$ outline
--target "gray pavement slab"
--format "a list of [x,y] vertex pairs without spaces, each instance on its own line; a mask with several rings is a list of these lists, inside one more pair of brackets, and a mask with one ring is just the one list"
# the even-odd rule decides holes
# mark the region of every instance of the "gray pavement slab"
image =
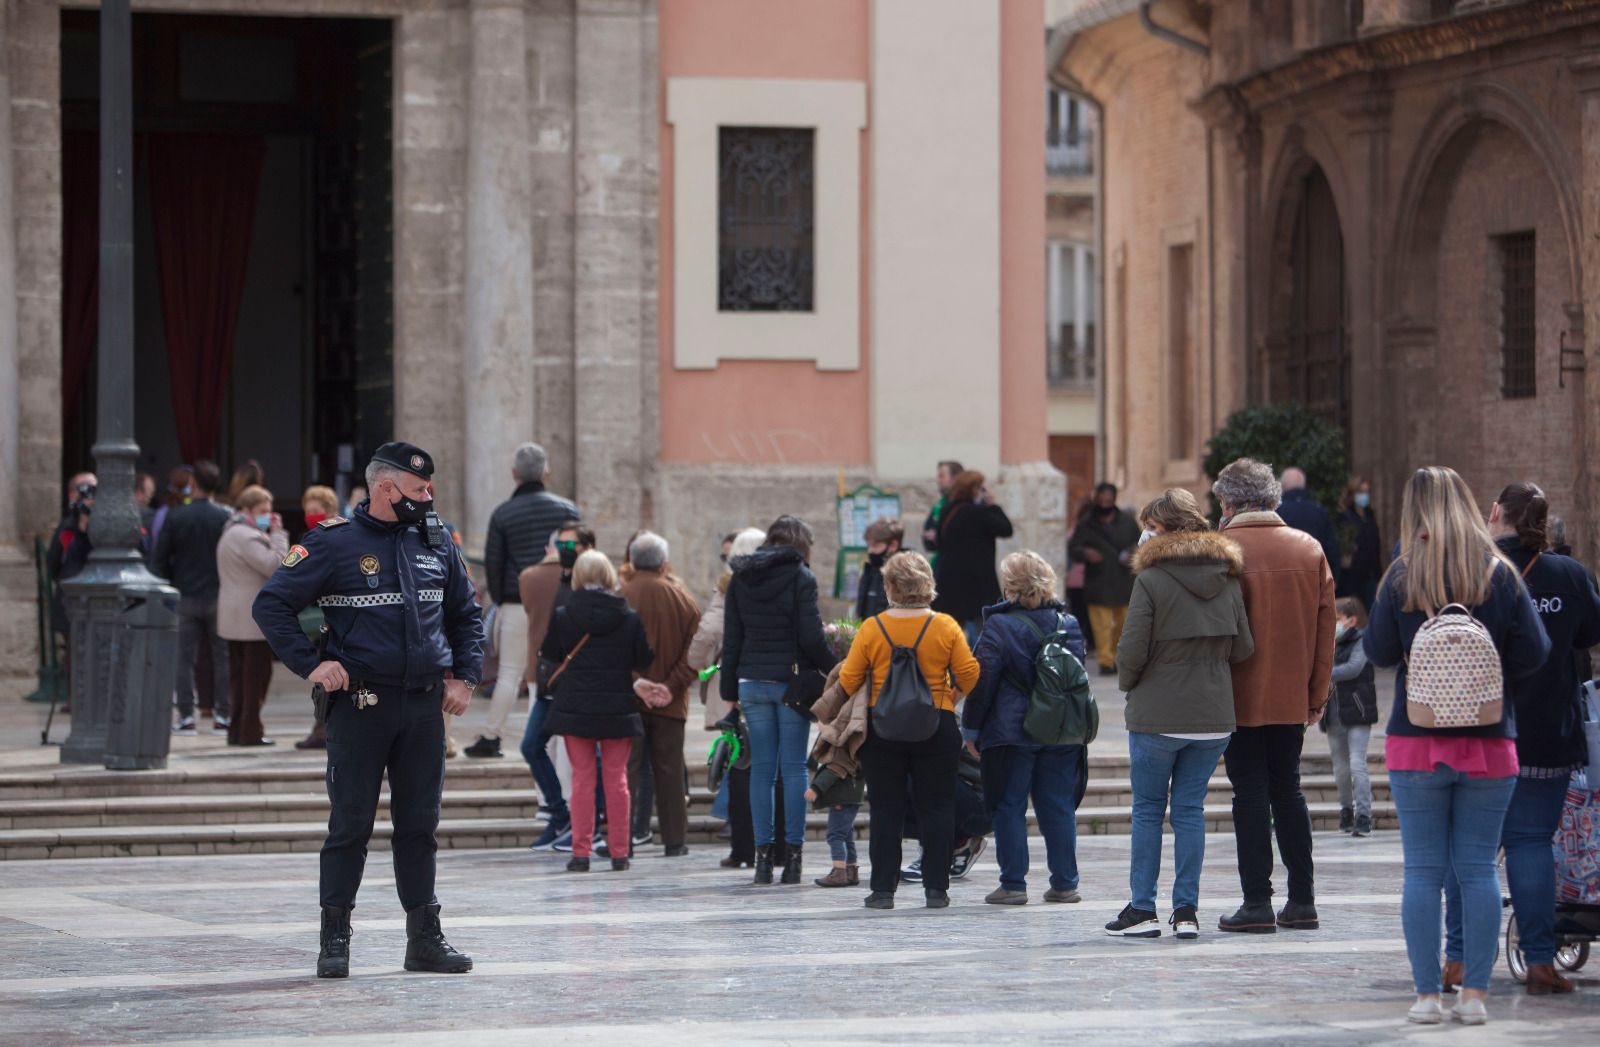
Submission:
[[927,911],[915,886],[902,888],[894,912],[863,910],[864,889],[822,890],[808,884],[826,863],[809,847],[806,886],[754,888],[745,872],[718,869],[719,848],[701,847],[676,860],[648,847],[628,872],[565,873],[563,856],[516,851],[441,853],[439,891],[449,938],[477,960],[469,976],[404,974],[404,925],[385,856],[374,854],[356,911],[352,979],[333,983],[315,977],[317,856],[309,854],[12,862],[0,869],[0,1042],[40,1046],[103,1044],[363,1044],[404,1047],[438,1044],[616,1043],[1017,1044],[1068,1042],[1369,1044],[1373,1043],[1592,1044],[1600,1030],[1600,972],[1583,970],[1573,997],[1527,997],[1498,964],[1484,1029],[1407,1027],[1403,1015],[1412,998],[1399,921],[1401,864],[1398,834],[1383,832],[1363,841],[1325,832],[1316,838],[1322,931],[1228,936],[1213,929],[1238,898],[1231,836],[1209,836],[1198,942],[1112,940],[1100,928],[1126,902],[1127,837],[1080,838],[1082,904],[1042,904],[1043,845],[1033,841],[1033,901],[1020,909],[982,904],[998,875],[990,853],[953,889],[951,909]]

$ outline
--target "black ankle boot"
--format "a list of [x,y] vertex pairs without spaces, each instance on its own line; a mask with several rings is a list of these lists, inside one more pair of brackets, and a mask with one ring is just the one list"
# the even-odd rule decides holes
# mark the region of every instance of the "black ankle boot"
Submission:
[[408,943],[404,966],[407,971],[424,971],[436,973],[465,973],[472,969],[472,959],[452,948],[443,936],[439,918],[440,907],[437,903],[418,907],[407,912],[407,927]]
[[755,870],[753,884],[758,885],[771,885],[773,881],[772,845],[762,845],[756,847]]
[[349,940],[351,936],[350,918],[351,910],[323,906],[322,911],[321,942],[317,966],[318,978],[348,978],[349,958]]
[[801,882],[802,862],[802,845],[789,845],[787,849],[787,860],[781,878],[781,884],[796,885]]

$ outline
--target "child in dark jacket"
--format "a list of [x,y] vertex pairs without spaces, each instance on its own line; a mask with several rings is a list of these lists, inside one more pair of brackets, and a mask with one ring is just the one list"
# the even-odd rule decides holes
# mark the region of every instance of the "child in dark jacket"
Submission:
[[1340,831],[1364,838],[1371,833],[1372,792],[1368,767],[1368,751],[1372,727],[1377,721],[1375,670],[1366,657],[1361,643],[1362,632],[1359,626],[1360,605],[1354,597],[1343,597],[1336,602],[1336,634],[1331,702],[1320,725],[1327,734],[1340,801]]

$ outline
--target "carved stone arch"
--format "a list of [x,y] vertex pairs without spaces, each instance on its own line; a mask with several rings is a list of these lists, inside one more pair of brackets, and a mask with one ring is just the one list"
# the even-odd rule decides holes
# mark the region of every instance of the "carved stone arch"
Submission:
[[1574,163],[1551,121],[1519,91],[1494,80],[1463,84],[1442,101],[1424,125],[1427,129],[1413,153],[1402,182],[1384,285],[1394,290],[1387,307],[1388,322],[1392,328],[1433,324],[1436,313],[1437,246],[1450,196],[1436,191],[1438,179],[1453,170],[1452,158],[1463,157],[1472,147],[1472,129],[1488,122],[1501,125],[1524,142],[1553,183],[1567,250],[1569,302],[1582,301],[1579,179]]
[[1268,401],[1295,400],[1348,430],[1350,395],[1346,248],[1353,241],[1348,225],[1355,207],[1340,154],[1321,122],[1307,118],[1288,127],[1275,157],[1265,197],[1259,257],[1265,259],[1265,299],[1258,315],[1263,336],[1254,376],[1255,398]]

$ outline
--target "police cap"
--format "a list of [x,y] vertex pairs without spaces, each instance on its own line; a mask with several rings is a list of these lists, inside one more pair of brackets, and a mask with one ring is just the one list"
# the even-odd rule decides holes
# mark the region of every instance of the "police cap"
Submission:
[[434,468],[431,456],[426,452],[412,444],[400,441],[383,444],[372,455],[372,461],[383,463],[426,480],[431,480]]

